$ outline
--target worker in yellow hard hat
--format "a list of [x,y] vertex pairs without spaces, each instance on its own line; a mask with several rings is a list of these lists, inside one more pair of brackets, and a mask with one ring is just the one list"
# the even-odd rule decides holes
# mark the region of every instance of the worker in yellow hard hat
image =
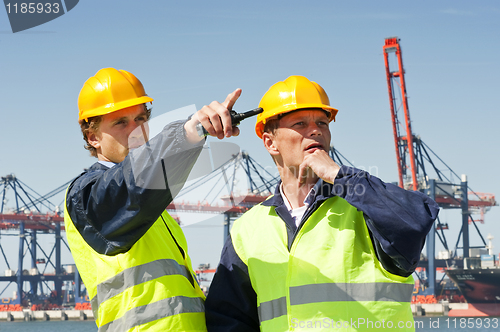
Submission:
[[413,280],[411,276],[417,265],[426,235],[435,219],[439,209],[436,203],[423,193],[407,191],[356,168],[339,165],[330,158],[329,151],[331,137],[329,123],[335,119],[338,111],[330,105],[329,98],[321,86],[302,76],[292,76],[283,81],[276,83],[265,93],[259,105],[264,111],[257,117],[256,133],[275,162],[281,179],[273,195],[235,221],[223,250],[221,260],[211,285],[206,303],[207,331],[268,331],[272,332],[341,329],[345,331],[375,331],[394,328],[407,331],[414,330],[410,302],[413,289]]
[[[156,136],[149,140],[146,122],[152,113],[146,104],[154,100],[147,95],[141,82],[130,72],[105,67],[86,81],[78,97],[79,121],[87,149],[99,160],[71,183],[66,194],[64,218],[69,246],[91,302],[98,331],[206,331],[204,311],[204,295],[197,282],[187,250],[187,243],[180,226],[165,210],[182,186],[202,149],[204,138],[198,134],[196,127],[199,122],[212,135],[221,139],[239,134],[238,128],[232,127],[229,112],[241,93],[240,89],[235,90],[221,103],[215,101],[199,110],[187,120],[174,122],[168,125]],[[141,137],[143,145],[133,143],[132,136]]]

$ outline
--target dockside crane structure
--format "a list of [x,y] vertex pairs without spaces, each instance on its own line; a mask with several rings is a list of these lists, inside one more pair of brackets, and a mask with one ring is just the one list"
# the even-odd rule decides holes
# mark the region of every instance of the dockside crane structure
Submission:
[[[40,301],[45,287],[49,292],[49,302],[60,306],[63,302],[62,289],[64,281],[74,281],[78,275],[70,269],[66,272],[61,261],[61,251],[64,245],[70,250],[60,233],[64,230],[64,220],[57,206],[52,203],[49,199],[64,190],[69,182],[42,196],[18,179],[12,174],[0,178],[0,191],[2,199],[0,207],[0,228],[1,236],[12,236],[19,237],[18,258],[17,270],[13,270],[12,257],[6,254],[4,247],[0,241],[1,256],[7,268],[3,276],[0,276],[0,282],[6,282],[7,286],[0,288],[0,298],[12,283],[17,283],[17,298],[2,298],[2,304],[22,305],[28,302],[34,304]],[[54,244],[50,249],[44,248],[40,245],[40,236],[54,236]],[[15,202],[15,207],[7,211],[6,203],[10,196]],[[31,266],[29,270],[23,266],[25,257],[29,257],[31,261]],[[29,291],[23,288],[25,282],[29,283]],[[8,195],[8,191],[12,191],[12,195]],[[47,271],[52,267],[54,271]],[[39,265],[44,267],[39,269]]]
[[[494,194],[477,193],[469,187],[466,175],[459,176],[435,153],[425,144],[419,136],[414,135],[411,124],[401,46],[399,37],[385,38],[383,49],[389,98],[398,174],[399,186],[406,189],[422,191],[432,198],[444,209],[461,209],[462,215],[461,227],[453,254],[450,259],[456,257],[458,249],[462,249],[465,265],[471,248],[485,248],[487,245],[476,224],[471,214],[478,213],[483,217],[485,212],[493,206],[497,205]],[[448,261],[440,262],[435,259],[435,236],[437,235],[446,250],[450,250],[443,230],[448,228],[448,224],[441,224],[439,217],[429,233],[426,243],[428,263],[425,267],[427,274],[427,281],[428,287],[425,294],[436,295],[436,266],[447,267]],[[473,225],[482,240],[483,245],[472,247],[469,242],[469,222]],[[448,177],[438,166],[437,162],[450,174]],[[434,174],[432,179],[428,172],[432,170]],[[458,247],[461,239],[462,247]]]

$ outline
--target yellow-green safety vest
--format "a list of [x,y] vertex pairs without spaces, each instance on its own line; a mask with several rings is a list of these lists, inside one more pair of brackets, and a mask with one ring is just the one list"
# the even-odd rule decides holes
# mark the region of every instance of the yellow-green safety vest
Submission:
[[282,331],[329,331],[336,329],[340,331],[377,331],[395,329],[399,331],[414,331],[414,323],[410,303],[414,282],[412,277],[402,277],[390,273],[383,268],[376,256],[362,212],[340,197],[333,197],[326,200],[304,223],[298,232],[289,251],[286,225],[276,213],[273,206],[257,205],[236,221],[230,231],[235,252],[247,266],[252,286],[257,295],[258,311],[261,331],[277,332]]
[[[65,211],[64,215],[67,239],[75,262],[91,301],[94,316],[99,332],[150,331],[206,331],[204,308],[205,297],[196,280],[187,251],[187,243],[181,228],[173,218],[165,211],[150,228],[131,248],[128,252],[110,256],[97,253],[83,238],[74,225],[67,210],[65,201]],[[184,250],[184,257],[180,251],[177,244]]]

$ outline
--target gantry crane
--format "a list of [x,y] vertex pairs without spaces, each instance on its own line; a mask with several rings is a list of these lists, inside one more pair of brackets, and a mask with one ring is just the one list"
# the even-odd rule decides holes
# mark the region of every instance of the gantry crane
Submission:
[[[400,41],[398,37],[385,38],[383,50],[389,96],[391,116],[395,147],[399,182],[399,186],[406,189],[423,191],[436,201],[440,207],[446,209],[457,208],[462,210],[462,226],[458,237],[455,251],[452,258],[456,256],[459,243],[462,236],[462,242],[463,258],[469,257],[469,249],[474,248],[469,245],[469,222],[474,225],[484,244],[475,248],[486,248],[486,243],[470,214],[480,211],[482,220],[485,212],[493,206],[497,205],[494,195],[474,192],[469,188],[465,174],[460,177],[425,144],[420,137],[413,134],[408,103],[404,69]],[[438,236],[446,250],[449,250],[443,230],[448,228],[448,224],[441,224],[439,218],[427,237],[427,255],[428,263],[425,267],[427,271],[428,289],[428,294],[435,294],[436,288],[436,265],[435,254],[435,236]],[[452,174],[449,179],[436,165],[433,156]],[[435,179],[430,178],[427,171],[432,169],[435,173]],[[461,180],[459,184],[453,182],[457,179]],[[404,116],[398,116],[402,112]]]
[[[0,229],[4,237],[9,235],[19,237],[18,258],[17,270],[14,270],[9,262],[13,257],[5,252],[4,248],[0,242],[0,250],[7,268],[4,275],[0,277],[0,282],[9,282],[0,293],[0,297],[11,283],[17,283],[17,298],[13,299],[7,298],[2,298],[2,303],[15,304],[38,303],[43,292],[44,285],[50,292],[50,300],[57,305],[61,305],[63,301],[62,290],[63,283],[68,281],[73,282],[78,275],[68,267],[65,272],[61,259],[62,243],[68,247],[61,234],[64,230],[64,221],[56,206],[48,199],[65,189],[69,182],[62,185],[44,196],[40,195],[14,176],[13,173],[0,178],[0,189],[2,200],[0,207]],[[39,242],[39,237],[46,236],[54,236],[54,244],[50,250],[44,249]],[[13,190],[14,200],[16,204],[15,208],[10,211],[5,211],[8,190]],[[25,269],[23,262],[27,254],[31,259],[31,269]],[[30,284],[29,290],[25,290],[23,286],[26,281]],[[53,273],[46,270],[50,267],[54,267]],[[42,212],[43,208],[52,212]],[[53,283],[52,288],[48,283]]]

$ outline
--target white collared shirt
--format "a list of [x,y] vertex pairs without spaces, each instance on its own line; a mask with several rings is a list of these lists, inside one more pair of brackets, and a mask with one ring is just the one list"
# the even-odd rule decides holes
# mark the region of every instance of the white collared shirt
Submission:
[[280,184],[279,190],[284,202],[287,209],[295,223],[298,228],[303,216],[312,202],[314,202],[317,193],[323,182],[323,180],[319,179],[314,186],[309,192],[305,198],[303,202],[304,206],[294,209],[292,208],[290,203],[285,195],[283,191],[283,183]]
[[103,165],[109,168],[111,168],[116,165],[116,163],[109,161],[105,161],[99,160],[98,162]]

